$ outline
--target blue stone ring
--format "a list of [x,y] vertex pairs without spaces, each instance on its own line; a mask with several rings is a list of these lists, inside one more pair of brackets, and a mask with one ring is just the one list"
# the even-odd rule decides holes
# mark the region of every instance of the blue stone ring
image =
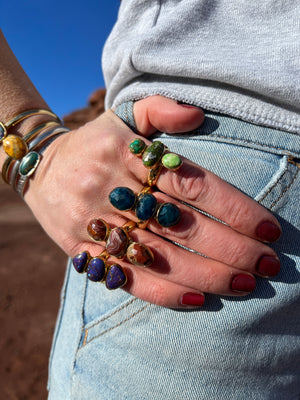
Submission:
[[75,269],[78,273],[87,273],[87,277],[90,281],[97,282],[105,282],[106,286],[109,290],[113,290],[121,287],[125,285],[127,281],[126,275],[120,265],[116,264],[108,265],[106,261],[107,256],[105,254],[95,257],[91,257],[88,251],[84,251],[74,257],[72,261],[73,265]]
[[175,205],[171,203],[165,203],[159,204],[155,196],[151,192],[151,188],[149,187],[144,188],[137,196],[129,187],[117,187],[110,192],[109,199],[112,205],[117,209],[121,211],[134,211],[138,221],[138,226],[143,229],[144,229],[151,218],[155,218],[159,225],[163,227],[171,227],[175,225],[180,221],[181,215],[179,208]]

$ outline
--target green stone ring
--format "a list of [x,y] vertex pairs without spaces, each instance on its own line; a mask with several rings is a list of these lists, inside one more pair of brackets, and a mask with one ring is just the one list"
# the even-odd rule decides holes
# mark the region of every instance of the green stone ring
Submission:
[[129,149],[134,155],[141,156],[142,160],[144,166],[149,169],[148,180],[148,184],[150,187],[155,185],[157,181],[162,168],[163,167],[168,169],[174,171],[178,170],[183,164],[182,160],[179,155],[172,153],[167,152],[168,148],[160,141],[154,141],[151,145],[147,147],[145,142],[142,139],[138,138],[132,141],[129,145]]

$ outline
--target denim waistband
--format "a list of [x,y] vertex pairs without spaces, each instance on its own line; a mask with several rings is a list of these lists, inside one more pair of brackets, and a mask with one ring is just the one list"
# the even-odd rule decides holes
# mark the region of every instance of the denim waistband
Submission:
[[[296,158],[300,158],[300,135],[295,134],[258,125],[251,124],[251,123],[209,111],[205,111],[205,120],[202,126],[192,131],[175,135],[175,137],[184,137],[188,135],[188,140],[198,139],[200,135],[202,140],[211,140],[231,143],[235,143],[241,146],[254,148],[259,150],[266,151],[276,154],[284,155]],[[124,103],[116,108],[115,113],[136,133],[136,128],[133,113],[133,101]],[[167,135],[163,133],[158,135],[160,137]]]

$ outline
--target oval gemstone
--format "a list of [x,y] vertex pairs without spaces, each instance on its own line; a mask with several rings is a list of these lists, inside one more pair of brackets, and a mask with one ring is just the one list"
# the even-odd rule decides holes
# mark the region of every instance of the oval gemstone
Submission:
[[144,152],[142,157],[143,163],[147,168],[151,168],[157,164],[159,162],[163,155],[165,147],[164,146],[162,142],[158,141],[154,141]]
[[128,247],[126,255],[129,262],[135,265],[140,266],[149,267],[154,261],[154,256],[150,249],[148,247],[141,243],[133,243],[128,246]]
[[8,156],[15,159],[19,159],[23,158],[28,151],[28,148],[26,143],[21,137],[14,135],[8,135],[3,141],[3,146],[4,150]]
[[90,256],[89,252],[85,251],[75,256],[72,261],[73,265],[75,269],[78,273],[81,273],[85,272],[86,266],[90,258]]
[[118,227],[113,229],[112,229],[107,240],[106,247],[106,249],[109,255],[114,256],[118,258],[122,258],[125,255],[128,244],[128,237],[127,235],[122,228]]
[[87,231],[90,237],[95,240],[98,241],[105,241],[106,238],[109,231],[109,228],[105,221],[101,219],[92,219],[89,223],[87,227]]
[[129,145],[129,149],[133,154],[137,155],[141,155],[146,147],[146,146],[145,142],[141,139],[138,138],[138,139],[133,140]]
[[181,215],[179,208],[175,205],[171,203],[164,203],[159,209],[156,217],[157,221],[161,226],[166,227],[171,227],[175,225],[180,221]]
[[104,278],[106,270],[105,263],[102,258],[98,257],[95,257],[90,260],[86,270],[88,279],[92,281],[97,282],[101,281]]
[[182,164],[182,160],[181,159],[177,154],[171,153],[166,153],[162,158],[162,164],[163,164],[165,168],[172,170],[176,170],[180,168]]
[[135,211],[136,215],[139,220],[146,221],[151,218],[154,214],[156,210],[157,205],[157,201],[155,197],[155,196],[150,193],[145,193],[138,198],[136,205]]
[[19,172],[21,175],[28,176],[32,175],[35,171],[35,170],[38,165],[40,160],[40,156],[37,152],[33,151],[28,153],[27,153],[22,160],[19,167]]
[[114,189],[113,189],[111,193],[109,195],[109,199],[112,205],[119,210],[123,211],[127,211],[133,208],[133,207],[135,203],[136,199],[135,193],[129,188],[125,187],[118,187]]
[[111,265],[108,271],[106,278],[106,286],[109,290],[113,290],[122,287],[126,283],[127,279],[125,273],[121,267],[121,266],[117,264],[112,264],[114,265]]

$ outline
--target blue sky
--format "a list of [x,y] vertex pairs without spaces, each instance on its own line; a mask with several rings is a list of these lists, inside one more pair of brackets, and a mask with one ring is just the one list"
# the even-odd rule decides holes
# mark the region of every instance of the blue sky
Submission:
[[111,30],[116,19],[119,6],[119,0],[87,0],[83,1],[57,0],[0,0],[0,25],[12,49],[25,70],[51,108],[61,117],[69,112],[82,107],[86,105],[87,99],[93,90],[99,87],[104,87],[104,83],[101,68],[101,55],[104,43]]

